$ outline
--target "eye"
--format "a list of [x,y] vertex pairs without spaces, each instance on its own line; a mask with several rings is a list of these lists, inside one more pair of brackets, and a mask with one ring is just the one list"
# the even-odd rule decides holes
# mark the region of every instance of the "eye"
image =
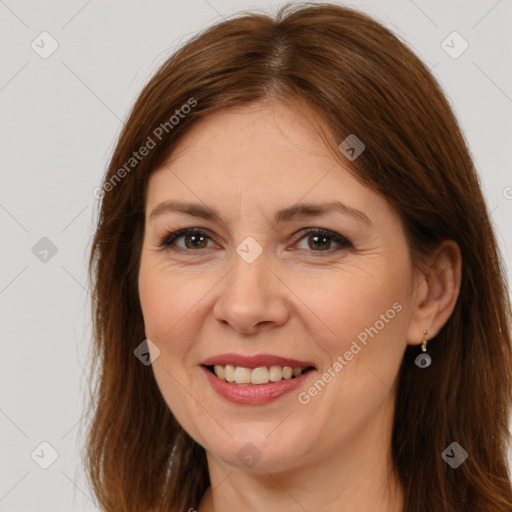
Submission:
[[[204,231],[193,228],[187,228],[168,234],[161,240],[159,245],[165,248],[174,245],[179,249],[186,250],[202,249],[207,248],[207,242],[211,239]],[[183,247],[176,243],[179,239],[183,239],[184,245]]]
[[[334,251],[340,250],[344,248],[349,248],[354,246],[343,236],[335,232],[320,228],[312,228],[307,230],[305,235],[300,238],[299,242],[305,240],[307,244],[307,248],[304,250],[312,249],[312,252],[326,252],[331,253]],[[334,249],[332,248],[333,242],[338,245]]]

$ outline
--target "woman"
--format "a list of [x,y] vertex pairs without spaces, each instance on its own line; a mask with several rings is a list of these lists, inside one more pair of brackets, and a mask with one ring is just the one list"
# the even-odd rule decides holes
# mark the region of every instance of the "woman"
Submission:
[[100,191],[101,212],[91,252],[90,272],[94,293],[95,346],[93,368],[100,368],[93,394],[96,399],[87,445],[87,463],[92,485],[103,510],[114,511],[363,511],[511,511],[512,493],[506,458],[512,382],[509,303],[505,273],[475,169],[457,122],[436,81],[416,56],[385,28],[360,12],[330,4],[285,6],[275,18],[250,13],[219,23],[190,41],[161,67],[138,98],[121,135]]

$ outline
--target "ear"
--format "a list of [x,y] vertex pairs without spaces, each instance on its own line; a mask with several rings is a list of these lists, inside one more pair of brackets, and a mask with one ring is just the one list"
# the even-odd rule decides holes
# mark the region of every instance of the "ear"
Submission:
[[423,343],[425,329],[427,333],[426,337],[429,341],[438,334],[453,312],[460,290],[462,261],[460,248],[454,240],[447,240],[442,242],[429,262],[427,268],[417,272],[414,287],[411,314],[407,331],[407,344],[416,345]]

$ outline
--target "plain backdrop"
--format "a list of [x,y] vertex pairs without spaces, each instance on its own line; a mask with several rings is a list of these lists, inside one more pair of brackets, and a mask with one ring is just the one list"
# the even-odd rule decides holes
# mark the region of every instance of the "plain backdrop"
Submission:
[[[0,233],[2,241],[0,276],[1,345],[0,370],[0,512],[96,511],[81,465],[79,433],[86,387],[85,373],[91,326],[86,274],[87,259],[98,203],[92,192],[101,180],[125,115],[146,81],[171,52],[199,30],[238,11],[255,8],[273,12],[280,2],[239,0],[136,1],[62,0],[50,2],[0,0]],[[407,42],[434,72],[458,116],[482,179],[482,184],[497,230],[505,261],[509,265],[512,246],[512,176],[510,170],[512,113],[511,34],[512,4],[511,0],[449,1],[371,0],[346,3],[374,16]]]

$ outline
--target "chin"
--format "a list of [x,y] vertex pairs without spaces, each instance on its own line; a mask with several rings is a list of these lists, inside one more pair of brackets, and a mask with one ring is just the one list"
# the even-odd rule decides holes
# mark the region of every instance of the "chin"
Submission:
[[[300,461],[304,462],[304,448],[303,443],[290,436],[277,436],[269,435],[269,429],[265,426],[265,432],[251,433],[246,430],[243,435],[235,436],[226,443],[224,439],[216,446],[210,439],[206,448],[210,455],[220,459],[230,466],[257,473],[262,472],[278,472],[288,470],[298,465]],[[297,447],[301,448],[299,453]],[[302,440],[306,437],[302,435]]]

